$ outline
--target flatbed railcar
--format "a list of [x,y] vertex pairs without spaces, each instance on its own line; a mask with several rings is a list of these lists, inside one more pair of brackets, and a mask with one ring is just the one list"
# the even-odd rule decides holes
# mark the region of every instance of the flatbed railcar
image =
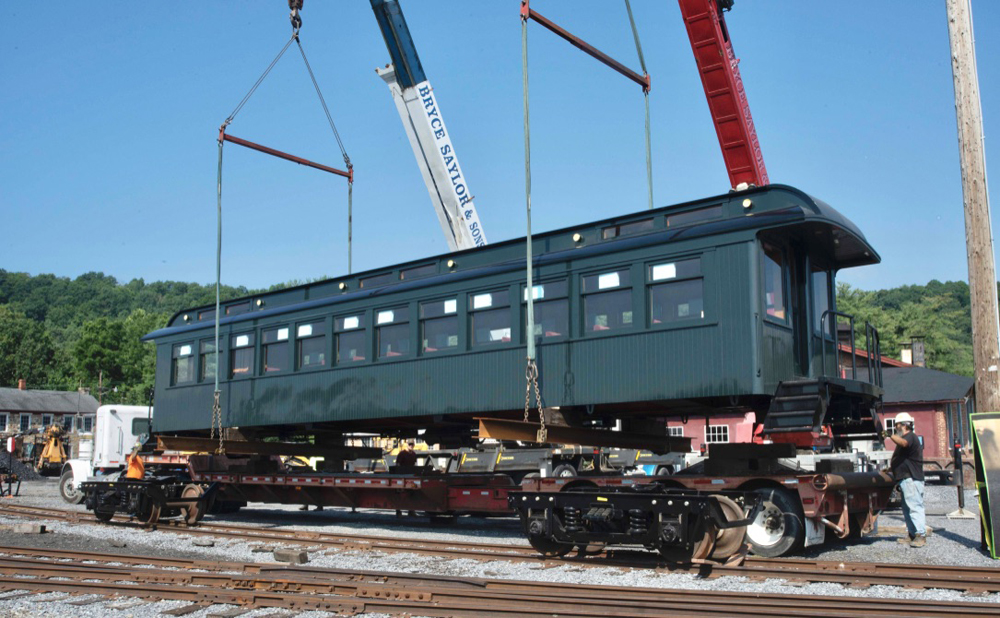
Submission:
[[[643,417],[709,415],[718,410],[755,410],[764,421],[776,400],[773,434],[819,433],[822,425],[832,429],[832,438],[876,434],[881,391],[878,374],[838,371],[834,289],[837,269],[879,262],[878,255],[852,223],[825,203],[789,186],[771,185],[536,235],[533,240],[535,317],[542,400],[547,407],[557,407],[570,424],[609,428],[617,421],[627,431]],[[221,303],[220,375],[223,425],[250,439],[305,433],[336,441],[343,432],[407,433],[426,427],[425,441],[451,446],[471,445],[474,417],[519,418],[524,414],[525,299],[524,238]],[[206,435],[210,430],[214,383],[214,305],[177,312],[165,327],[146,336],[157,343],[156,431],[180,435]]]

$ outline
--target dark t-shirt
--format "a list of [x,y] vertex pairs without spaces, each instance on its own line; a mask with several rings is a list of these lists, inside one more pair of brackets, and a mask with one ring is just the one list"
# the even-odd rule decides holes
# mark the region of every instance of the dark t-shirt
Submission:
[[396,466],[416,466],[418,459],[415,451],[403,449],[399,452],[396,459]]
[[911,431],[904,436],[899,436],[907,442],[906,446],[896,445],[891,461],[891,469],[895,478],[899,480],[911,478],[917,481],[924,481],[923,462],[922,454],[923,446],[915,432]]

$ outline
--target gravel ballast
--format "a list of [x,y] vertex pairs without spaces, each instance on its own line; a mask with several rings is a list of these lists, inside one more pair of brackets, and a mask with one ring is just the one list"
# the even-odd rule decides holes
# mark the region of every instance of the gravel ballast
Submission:
[[[372,551],[348,551],[337,553],[309,552],[309,567],[350,569],[598,585],[726,591],[750,594],[793,594],[1000,603],[1000,594],[971,598],[952,590],[912,590],[889,586],[854,589],[838,584],[787,584],[783,580],[749,581],[742,577],[700,578],[694,575],[661,573],[644,569],[586,568],[570,564],[546,569],[539,564],[442,558],[420,555]],[[432,525],[424,517],[396,517],[393,511],[334,509],[304,512],[298,506],[252,504],[237,514],[206,517],[206,521],[247,524],[264,528],[401,537],[527,545],[514,518],[462,518],[447,526]],[[886,535],[884,531],[903,529],[902,513],[896,509],[880,516],[881,534],[847,542],[831,542],[806,549],[801,556],[818,559],[886,563],[932,564],[1000,568],[999,564],[980,550],[979,519],[952,520],[936,515],[957,509],[957,493],[954,487],[927,486],[928,526],[934,529],[925,548],[916,549],[896,543],[896,534]],[[252,551],[262,544],[217,538],[213,547],[197,547],[192,536],[163,531],[150,532],[137,529],[46,521],[47,534],[16,535],[7,527],[26,520],[0,516],[0,545],[68,549],[120,554],[207,559],[246,562],[273,562],[271,552]],[[37,604],[38,594],[4,601],[9,592],[0,594],[0,616],[113,616],[152,617],[169,608],[183,606],[186,602],[168,601],[141,604],[121,611],[110,608],[129,600],[102,601],[86,606],[71,606],[58,601]],[[57,483],[50,481],[23,483],[21,496],[10,501],[14,504],[85,510],[82,506],[70,507],[59,498]],[[200,618],[221,611],[225,607],[215,606],[187,615]],[[966,493],[966,509],[976,512],[978,508],[972,491]],[[275,612],[265,609],[242,614],[250,618]],[[303,617],[328,615],[319,611],[298,614]]]

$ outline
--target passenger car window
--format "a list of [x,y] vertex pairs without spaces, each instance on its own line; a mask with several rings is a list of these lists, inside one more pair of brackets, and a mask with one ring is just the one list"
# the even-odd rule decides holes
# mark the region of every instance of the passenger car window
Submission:
[[694,258],[653,264],[648,267],[647,275],[650,283],[648,287],[649,307],[649,321],[651,326],[682,320],[704,318],[704,287],[701,272],[701,258]]
[[765,244],[762,246],[763,257],[765,308],[766,315],[772,318],[787,323],[787,313],[785,299],[784,275],[785,267],[784,253],[781,249]]
[[[534,336],[538,339],[565,337],[569,335],[568,302],[568,281],[564,279],[533,285],[532,290],[534,313]],[[527,297],[527,291],[526,286],[522,286],[522,303],[526,305]],[[526,308],[524,313],[526,325]]]
[[394,358],[411,354],[411,348],[408,311],[408,307],[399,307],[391,309],[376,310],[376,332],[378,344],[378,358]]
[[171,385],[180,385],[194,382],[194,362],[193,345],[189,343],[174,345],[172,349],[171,378]]
[[583,285],[584,334],[624,329],[632,327],[632,293],[630,283],[630,270],[625,269],[586,276],[582,277]]
[[431,353],[458,348],[458,334],[459,326],[457,314],[457,299],[446,299],[448,300],[424,302],[420,304],[421,351],[425,353]]
[[297,367],[303,368],[326,366],[326,339],[325,332],[326,322],[321,320],[298,325],[296,329],[297,357]]
[[476,293],[469,295],[469,320],[473,347],[510,342],[512,323],[508,289]]
[[262,364],[264,373],[273,373],[289,370],[289,327],[284,326],[262,331]]
[[364,314],[335,318],[335,328],[337,363],[338,365],[362,362],[366,360],[366,334]]
[[230,378],[245,377],[252,375],[252,369],[254,362],[254,346],[255,344],[254,333],[239,334],[232,335],[230,342],[230,368],[229,372]]

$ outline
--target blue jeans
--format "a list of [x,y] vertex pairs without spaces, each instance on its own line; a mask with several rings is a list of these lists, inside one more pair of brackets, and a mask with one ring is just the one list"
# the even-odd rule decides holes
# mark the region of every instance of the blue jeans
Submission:
[[903,499],[902,507],[906,526],[908,533],[911,538],[917,535],[926,535],[926,529],[924,503],[924,481],[916,481],[910,477],[902,480],[899,484]]

